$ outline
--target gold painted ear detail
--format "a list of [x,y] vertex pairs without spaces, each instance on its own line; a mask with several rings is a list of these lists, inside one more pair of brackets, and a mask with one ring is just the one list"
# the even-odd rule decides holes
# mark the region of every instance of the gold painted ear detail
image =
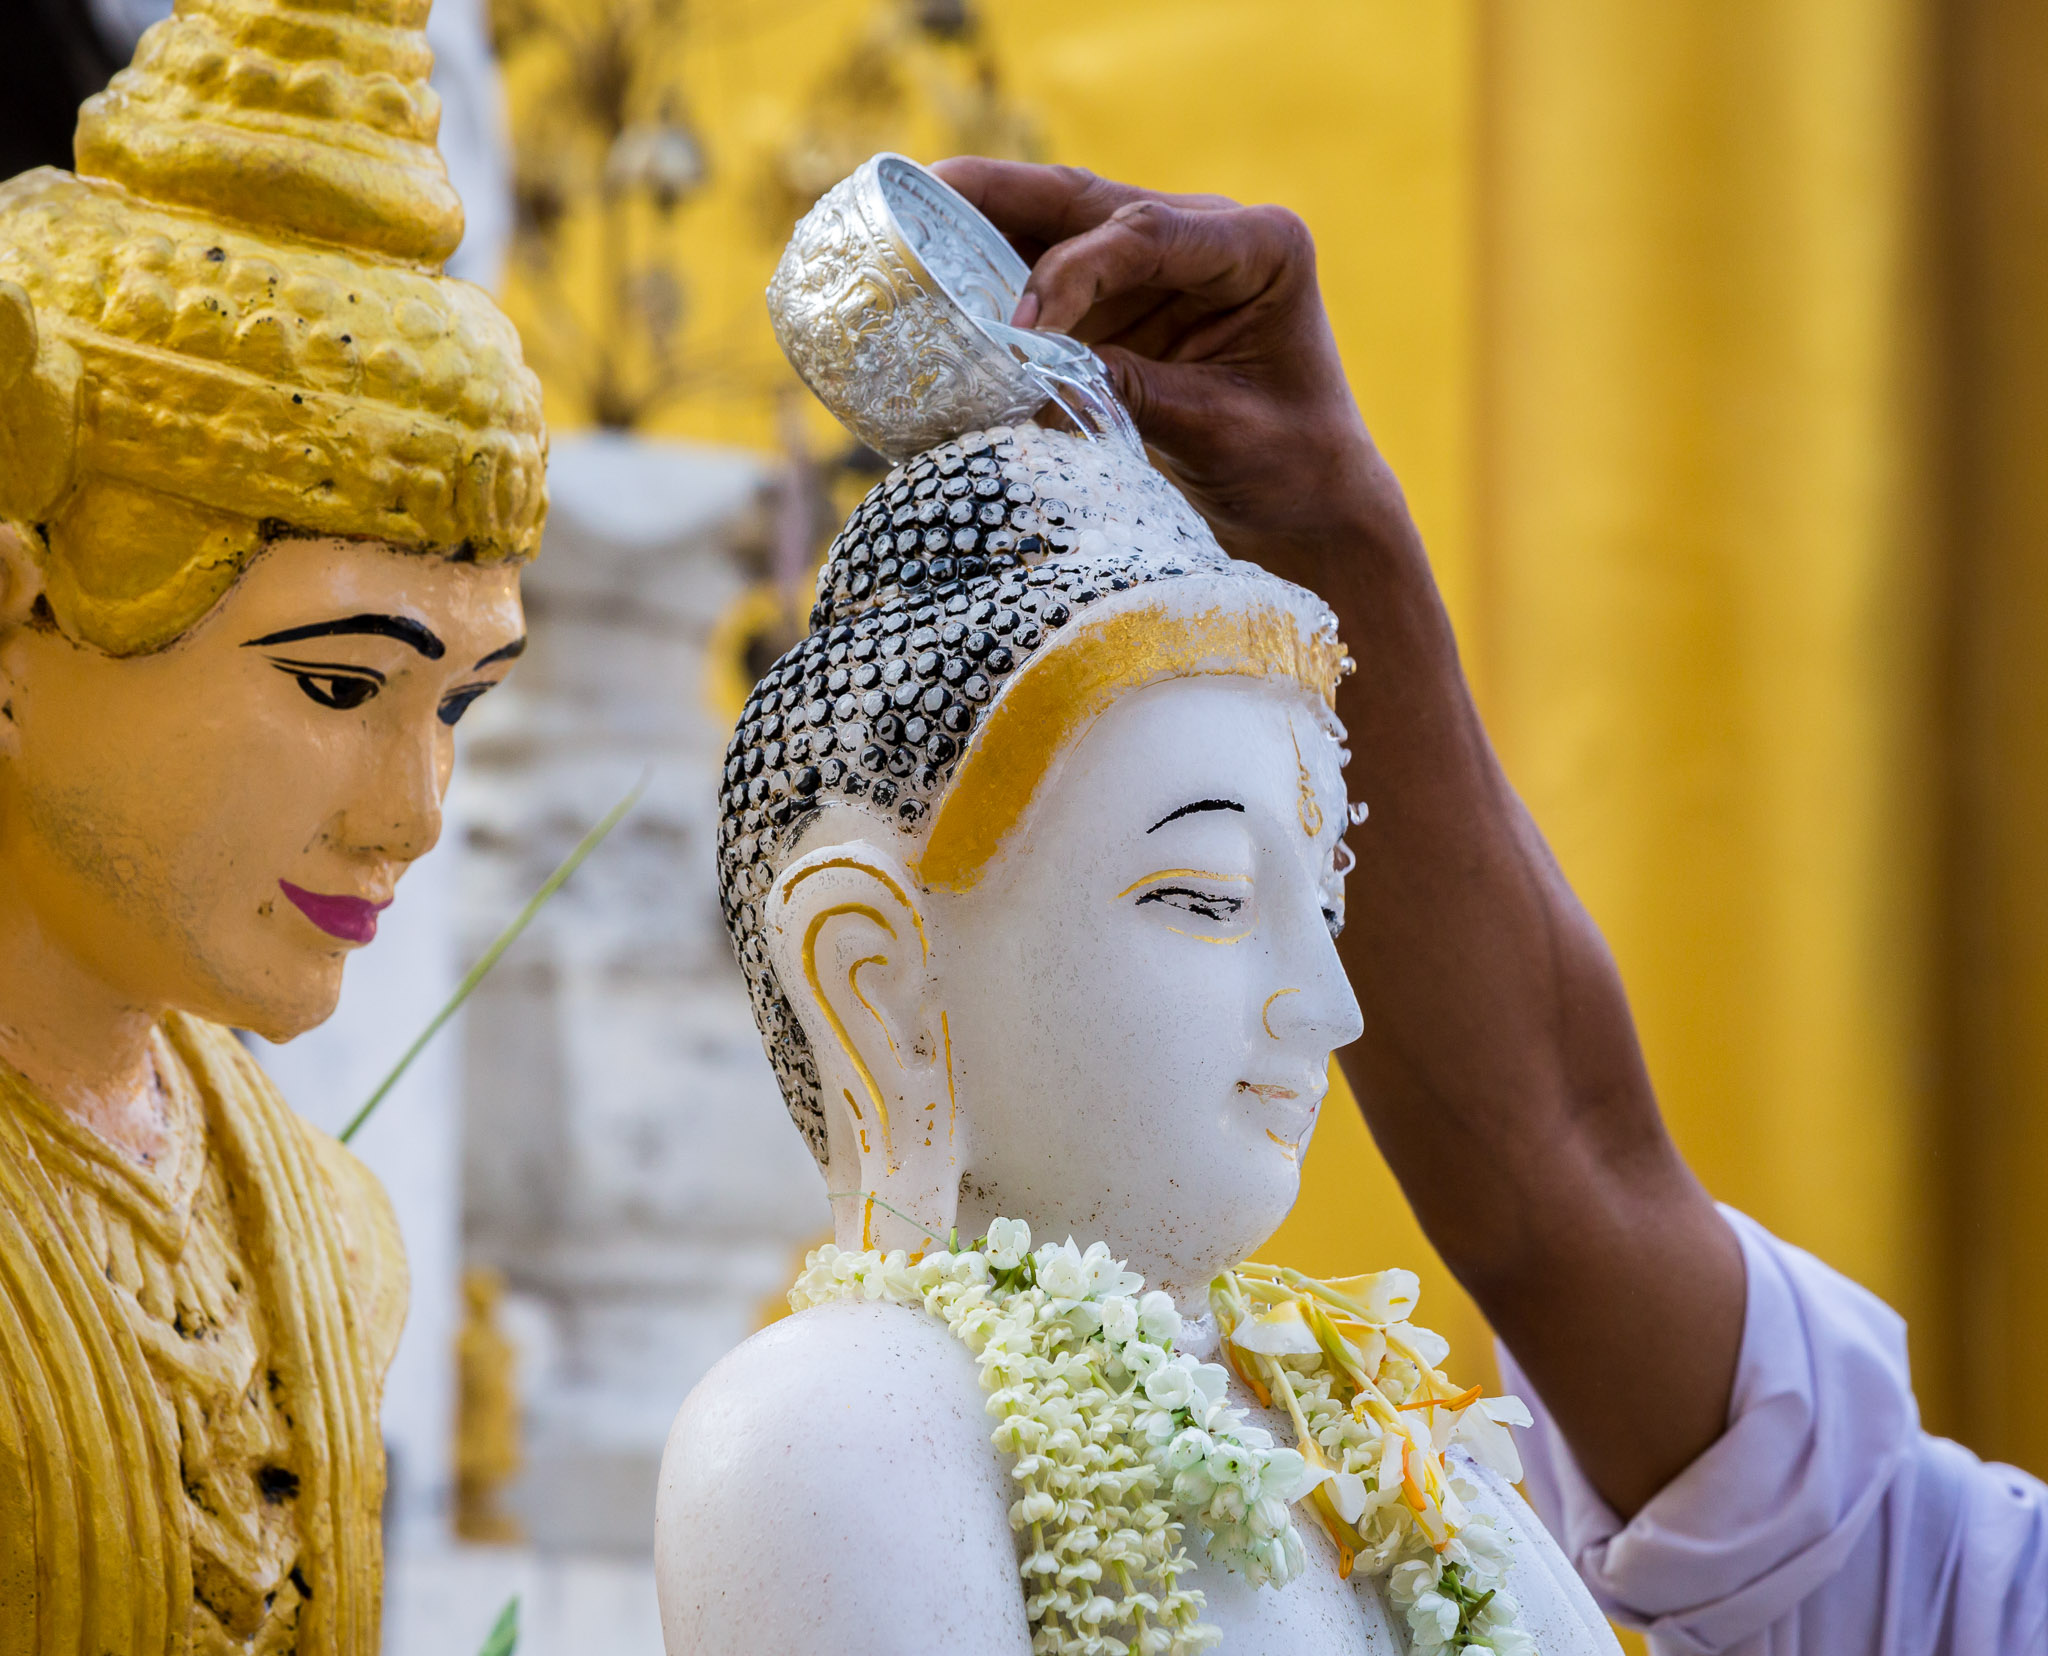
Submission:
[[[817,1025],[812,1034],[838,1053],[855,1085],[842,1087],[863,1156],[879,1156],[886,1177],[895,1177],[935,1133],[945,1080],[935,1074],[941,1048],[950,1066],[950,1039],[937,1020],[925,1031],[921,1011],[907,1013],[871,974],[896,968],[920,974],[930,961],[930,945],[911,881],[898,863],[871,845],[859,843],[822,849],[786,870],[774,884],[768,921],[793,957],[784,957],[808,989]],[[835,921],[857,925],[862,943],[850,959],[827,929]],[[952,1122],[949,1091],[946,1099],[948,1138]]]
[[[865,919],[895,938],[896,930],[878,910],[864,903],[840,903],[822,909],[809,920],[802,945],[802,965],[816,1005],[828,1022],[842,1052],[861,1080],[881,1135],[883,1153],[892,1171],[898,1163],[888,1101],[834,1003],[833,994],[822,980],[817,959],[818,939],[827,922],[849,916]],[[860,967],[887,959],[883,956],[868,956],[855,963],[847,972],[847,990],[873,1017],[893,1055],[895,1044],[882,1018],[859,988],[857,978]],[[863,1116],[849,1091],[846,1098],[858,1121]],[[870,1151],[863,1125],[861,1132],[863,1153]]]
[[[816,1152],[849,1194],[865,1193],[877,1209],[942,1238],[954,1221],[971,1124],[960,1116],[950,1021],[938,998],[929,939],[919,905],[923,895],[897,857],[866,840],[820,847],[782,872],[769,889],[764,920],[778,978],[788,984],[821,1091],[845,1104],[845,1116],[821,1117]],[[893,1235],[896,1223],[863,1211],[863,1238],[874,1224]],[[858,1174],[835,1159],[857,1150]],[[907,1233],[890,1245],[923,1246]]]

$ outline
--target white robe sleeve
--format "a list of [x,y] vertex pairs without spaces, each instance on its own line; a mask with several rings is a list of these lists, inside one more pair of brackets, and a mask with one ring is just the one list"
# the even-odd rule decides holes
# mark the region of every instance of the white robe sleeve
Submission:
[[1609,1616],[1647,1631],[1658,1656],[2002,1656],[2048,1652],[2048,1486],[2011,1467],[1980,1462],[1963,1448],[1921,1432],[1908,1369],[1903,1321],[1877,1298],[1735,1211],[1724,1209],[1744,1249],[1749,1286],[1742,1348],[1726,1433],[1624,1526],[1589,1485],[1539,1398],[1503,1347],[1504,1388],[1529,1402],[1536,1424],[1522,1438],[1528,1496]]

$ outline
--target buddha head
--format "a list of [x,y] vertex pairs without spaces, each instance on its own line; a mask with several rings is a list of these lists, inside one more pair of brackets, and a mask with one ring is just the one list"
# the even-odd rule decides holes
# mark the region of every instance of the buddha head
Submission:
[[727,920],[788,1107],[824,1170],[843,1242],[917,1249],[1002,1216],[1027,1220],[1041,1237],[1102,1238],[1154,1282],[1191,1287],[1255,1249],[1292,1207],[1333,1050],[1359,1034],[1360,1017],[1332,944],[1342,913],[1342,751],[1331,702],[1343,663],[1332,617],[1318,598],[1226,555],[1184,499],[1131,445],[1025,423],[969,433],[908,458],[871,490],[829,551],[808,636],[762,679],[726,755],[719,867]]
[[439,117],[423,30],[429,0],[329,0],[313,10],[264,0],[183,0],[79,120],[76,174],[41,168],[0,185],[0,855],[25,925],[96,993],[139,1008],[178,1008],[284,1039],[332,1010],[346,954],[370,939],[399,874],[435,841],[455,722],[509,667],[523,640],[517,568],[536,549],[545,507],[539,389],[510,326],[482,291],[439,274],[461,234],[461,212],[434,144]]

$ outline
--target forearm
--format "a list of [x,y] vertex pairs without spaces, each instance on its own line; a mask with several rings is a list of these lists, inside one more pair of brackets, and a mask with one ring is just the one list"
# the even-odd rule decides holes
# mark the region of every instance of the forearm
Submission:
[[1353,755],[1349,784],[1372,814],[1349,838],[1360,864],[1348,883],[1343,955],[1365,1013],[1366,1035],[1341,1057],[1371,1128],[1431,1240],[1526,1367],[1596,1487],[1617,1510],[1632,1512],[1720,1434],[1740,1341],[1744,1282],[1739,1248],[1664,1132],[1614,962],[1502,772],[1471,699],[1425,555],[1392,478],[1374,456],[1355,463],[1317,573],[1359,668],[1339,695]]

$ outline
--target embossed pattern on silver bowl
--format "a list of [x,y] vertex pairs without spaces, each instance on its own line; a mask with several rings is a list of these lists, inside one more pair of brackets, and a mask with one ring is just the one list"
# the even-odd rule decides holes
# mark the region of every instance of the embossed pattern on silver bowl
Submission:
[[889,459],[902,459],[968,431],[1015,422],[1056,401],[1089,436],[1113,434],[1136,446],[1137,437],[1091,350],[1062,335],[1019,330],[1008,325],[1030,271],[990,222],[946,183],[901,155],[877,154],[825,194],[798,225],[766,291],[771,318],[783,351],[814,394],[864,443]]

